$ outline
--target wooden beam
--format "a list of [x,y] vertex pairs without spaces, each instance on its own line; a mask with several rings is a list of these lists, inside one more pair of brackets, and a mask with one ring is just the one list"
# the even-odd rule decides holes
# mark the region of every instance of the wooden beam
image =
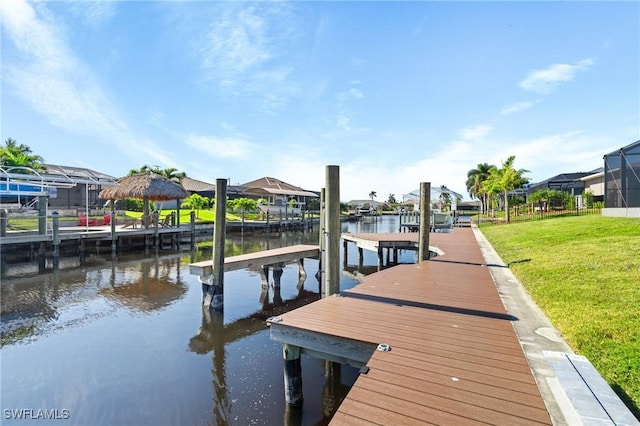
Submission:
[[270,330],[270,339],[302,348],[302,352],[324,359],[354,366],[359,367],[367,363],[372,354],[376,348],[377,344],[349,339],[342,337],[309,331],[290,326],[286,326],[271,319],[269,320]]
[[[255,267],[255,268],[280,263],[286,263],[295,262],[302,258],[318,258],[319,254],[319,250],[318,246],[308,245],[298,245],[283,248],[267,250],[248,254],[229,257],[224,259],[224,272]],[[211,274],[213,270],[213,261],[209,260],[190,264],[190,274],[202,276]]]

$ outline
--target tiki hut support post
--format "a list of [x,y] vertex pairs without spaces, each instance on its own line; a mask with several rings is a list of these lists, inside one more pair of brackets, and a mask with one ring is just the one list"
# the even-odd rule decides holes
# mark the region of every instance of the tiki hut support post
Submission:
[[[207,283],[208,287],[204,296],[204,305],[217,311],[223,311],[224,305],[224,251],[226,236],[226,191],[227,179],[216,179],[215,204],[215,217],[213,243],[213,272],[210,279],[202,279],[203,283]],[[203,284],[203,291],[205,290]]]

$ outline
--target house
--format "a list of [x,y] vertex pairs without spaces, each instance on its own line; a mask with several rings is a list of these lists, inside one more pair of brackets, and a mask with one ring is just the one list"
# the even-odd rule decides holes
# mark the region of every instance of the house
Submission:
[[[228,200],[231,200],[244,197],[256,199],[263,199],[267,200],[267,205],[260,207],[264,211],[268,210],[272,213],[277,214],[282,210],[289,209],[288,212],[293,213],[299,213],[302,206],[304,206],[309,198],[319,198],[318,194],[287,183],[271,177],[265,177],[240,185],[231,185],[227,184],[226,191]],[[215,197],[216,188],[216,184],[198,180],[186,176],[181,182],[183,188],[192,194],[197,194],[211,199]],[[175,208],[175,201],[163,202],[163,208]]]
[[48,210],[55,210],[62,214],[76,214],[78,210],[90,208],[102,209],[104,200],[99,199],[98,195],[104,186],[111,186],[116,184],[116,178],[94,170],[86,168],[56,165],[52,164],[44,164],[47,170],[27,173],[23,170],[3,168],[0,177],[0,199],[2,204],[18,204],[21,208],[32,209],[37,208],[41,197],[47,197]]
[[380,210],[387,203],[377,201],[370,199],[364,200],[351,200],[347,203],[350,213],[363,214],[368,214],[374,211]]
[[[192,194],[196,193],[204,197],[211,198],[215,197],[215,192],[216,184],[193,179],[189,177],[182,178],[181,184],[183,188]],[[229,199],[233,199],[241,197],[245,188],[237,185],[227,185],[226,191]]]
[[593,196],[593,202],[604,202],[604,168],[600,168],[595,170],[592,174],[580,178],[581,181],[584,182],[584,192],[590,191]]
[[640,140],[637,141],[608,154],[604,155],[604,197],[605,207],[602,214],[608,216],[640,217]]
[[[457,203],[463,199],[462,195],[450,189],[443,185],[444,186],[431,186],[430,191],[430,198],[432,211],[441,211],[443,207],[443,194],[447,194],[450,202],[450,206],[451,211],[457,210]],[[403,198],[402,205],[413,204],[413,211],[419,211],[420,197],[420,189],[416,189],[407,194],[403,194]]]
[[581,181],[582,178],[596,174],[600,169],[587,172],[576,172],[562,173],[540,182],[530,184],[527,188],[526,192],[528,195],[539,190],[550,189],[554,189],[569,193],[576,196],[582,194],[585,189],[585,181]]
[[278,208],[287,206],[293,206],[300,207],[305,205],[310,198],[319,198],[319,194],[315,192],[305,190],[301,188],[272,177],[265,177],[239,185],[244,188],[242,196],[249,198],[261,199],[265,199],[269,205]]

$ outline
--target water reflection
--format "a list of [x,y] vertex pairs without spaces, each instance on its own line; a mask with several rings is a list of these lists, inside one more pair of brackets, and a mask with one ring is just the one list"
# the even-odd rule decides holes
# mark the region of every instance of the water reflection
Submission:
[[[211,259],[211,251],[179,252],[160,250],[149,254],[95,255],[83,259],[61,258],[57,265],[47,261],[43,267],[34,263],[4,267],[0,289],[2,345],[2,409],[31,408],[70,410],[71,418],[64,424],[91,425],[133,424],[140,425],[184,424],[194,425],[259,424],[315,425],[327,423],[357,377],[357,368],[335,365],[303,355],[302,366],[305,385],[305,401],[301,410],[291,410],[284,403],[282,345],[271,340],[264,320],[318,299],[317,260],[307,259],[304,264],[308,276],[299,274],[297,265],[287,265],[262,276],[259,269],[225,273],[225,311],[222,315],[202,309],[200,284],[195,276],[189,274],[188,263]],[[225,255],[229,256],[297,244],[318,244],[318,230],[308,232],[231,235],[226,242]],[[379,230],[393,227],[384,220],[376,224],[354,224],[364,233],[363,227],[377,226]],[[355,281],[343,275],[341,282],[342,290],[355,285]],[[25,424],[4,418],[2,424]],[[349,253],[351,265],[357,254]],[[357,232],[347,225],[344,231]]]
[[[141,312],[165,308],[184,296],[186,288],[180,277],[181,255],[169,256],[130,260],[119,260],[113,257],[94,258],[90,263],[70,261],[45,272],[34,275],[24,274],[30,268],[21,266],[17,269],[21,272],[13,277],[4,277],[0,288],[2,345],[26,339],[31,339],[54,330],[70,326],[79,326],[84,321],[91,321],[96,316],[102,316],[113,309],[103,307],[100,311],[87,313],[85,308],[81,304],[104,298]],[[73,313],[77,311],[85,313],[79,318]],[[176,277],[171,277],[172,271],[177,271]]]

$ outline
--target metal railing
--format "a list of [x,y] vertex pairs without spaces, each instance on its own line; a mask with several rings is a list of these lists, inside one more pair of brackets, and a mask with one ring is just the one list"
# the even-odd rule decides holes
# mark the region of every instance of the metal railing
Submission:
[[510,223],[517,223],[537,221],[556,218],[582,216],[589,215],[600,215],[602,211],[601,207],[594,208],[551,209],[547,210],[540,209],[532,211],[521,208],[516,208],[510,209],[510,217],[507,223],[505,211],[498,211],[483,215],[477,215],[473,217],[473,222],[479,226],[500,225]]

